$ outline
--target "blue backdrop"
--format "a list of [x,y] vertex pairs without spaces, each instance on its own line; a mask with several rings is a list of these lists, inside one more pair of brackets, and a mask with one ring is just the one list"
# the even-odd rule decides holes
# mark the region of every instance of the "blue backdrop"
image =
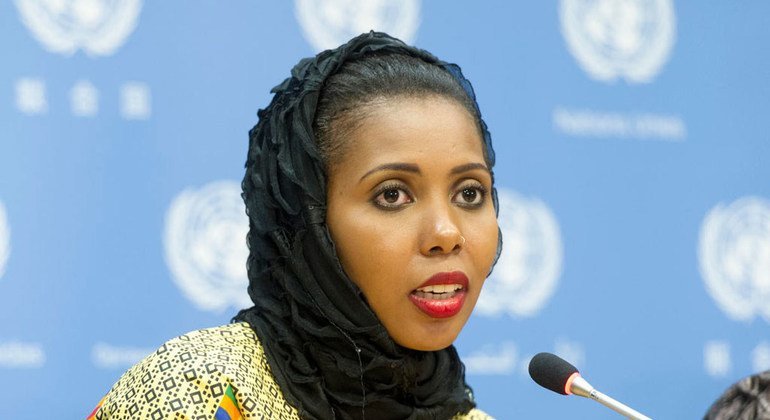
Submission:
[[670,0],[567,0],[543,2],[405,0],[381,1],[309,0],[271,1],[14,0],[0,5],[0,418],[84,418],[125,369],[166,340],[189,330],[223,324],[245,304],[245,219],[238,192],[247,146],[247,131],[256,121],[256,110],[268,104],[270,88],[282,80],[297,60],[372,28],[388,31],[460,65],[474,85],[497,151],[505,252],[458,344],[480,407],[499,418],[616,418],[612,412],[588,401],[558,396],[536,386],[526,375],[527,360],[538,351],[555,351],[571,360],[595,386],[655,418],[698,418],[729,384],[748,374],[770,368],[770,117],[770,2],[674,2]]

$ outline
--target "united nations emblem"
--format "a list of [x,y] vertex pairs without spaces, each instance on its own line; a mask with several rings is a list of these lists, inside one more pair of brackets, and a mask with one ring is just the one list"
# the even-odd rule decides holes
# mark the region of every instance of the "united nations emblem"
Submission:
[[667,61],[676,37],[676,25],[673,7],[671,0],[561,0],[559,11],[562,32],[569,50],[581,66],[592,78],[610,83],[620,76],[632,83],[649,82],[656,76],[663,64]]
[[319,51],[336,47],[346,42],[353,37],[365,32],[373,30],[385,32],[402,40],[407,43],[413,42],[420,22],[420,0],[295,0],[295,14],[303,30],[305,38],[313,47]]
[[135,28],[137,24],[142,5],[142,0],[15,0],[22,21],[36,39],[49,51],[70,56],[80,49],[93,56],[104,56],[113,54],[125,41]]
[[563,250],[558,223],[549,208],[540,199],[523,197],[511,191],[498,190],[499,200],[499,212],[498,221],[503,237],[503,248],[502,253],[492,274],[485,283],[476,308],[477,313],[481,315],[494,316],[507,313],[513,316],[534,316],[541,310],[555,291],[561,271]]
[[8,223],[5,209],[1,201],[0,204],[0,277],[2,277],[5,271],[6,264],[9,258],[10,252],[10,229]]
[[188,189],[180,193],[173,201],[166,215],[164,238],[165,257],[173,279],[186,296],[201,310],[220,311],[229,306],[240,308],[251,306],[247,291],[246,265],[248,254],[246,242],[248,223],[244,204],[240,196],[241,190],[239,183],[228,181],[220,181],[208,184],[198,189]]
[[759,315],[770,323],[770,200],[752,196],[742,198],[728,205],[719,204],[708,213],[701,225],[698,254],[701,274],[708,292],[722,310],[732,319],[748,321]]

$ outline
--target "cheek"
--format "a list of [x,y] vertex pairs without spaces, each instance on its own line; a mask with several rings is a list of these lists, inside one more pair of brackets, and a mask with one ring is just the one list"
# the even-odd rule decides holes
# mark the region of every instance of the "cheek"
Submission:
[[400,262],[405,258],[404,251],[411,243],[404,233],[412,229],[401,225],[397,227],[380,217],[376,217],[367,209],[348,208],[343,211],[338,211],[331,217],[327,217],[327,223],[341,263],[346,273],[354,283],[358,285],[365,293],[385,287],[385,282],[378,280],[389,275],[393,270],[397,270]]
[[474,264],[483,276],[486,276],[489,272],[496,256],[499,237],[498,223],[493,211],[485,217],[470,230],[470,236],[467,240],[473,240],[474,248],[473,254]]

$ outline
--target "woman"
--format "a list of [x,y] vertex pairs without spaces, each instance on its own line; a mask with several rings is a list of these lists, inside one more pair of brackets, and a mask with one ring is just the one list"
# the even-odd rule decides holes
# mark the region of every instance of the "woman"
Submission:
[[170,341],[124,375],[95,410],[94,418],[220,418],[397,419],[487,418],[475,405],[453,342],[467,320],[500,250],[492,170],[494,155],[470,85],[458,68],[386,35],[372,32],[310,59],[303,59],[292,71],[292,76],[272,90],[276,94],[252,131],[242,191],[250,221],[249,293],[256,306],[240,312],[228,326],[196,331]]

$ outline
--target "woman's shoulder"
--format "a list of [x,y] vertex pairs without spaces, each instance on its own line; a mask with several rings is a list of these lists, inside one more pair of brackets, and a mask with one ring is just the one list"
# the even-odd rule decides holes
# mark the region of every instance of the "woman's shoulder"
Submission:
[[233,414],[243,414],[246,418],[270,412],[288,419],[298,418],[295,409],[286,402],[270,371],[264,351],[255,333],[246,323],[237,323],[193,331],[170,340],[125,373],[100,403],[92,417],[96,419],[148,418],[166,418],[181,415],[186,418],[210,418],[220,410]]
[[478,409],[473,409],[466,414],[462,415],[455,416],[452,420],[493,420],[493,418],[484,412]]

